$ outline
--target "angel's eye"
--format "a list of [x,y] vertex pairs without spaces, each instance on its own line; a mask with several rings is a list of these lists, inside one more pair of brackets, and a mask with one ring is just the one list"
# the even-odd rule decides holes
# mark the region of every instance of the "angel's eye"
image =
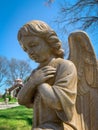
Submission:
[[28,46],[31,47],[31,48],[35,46],[36,45],[31,44],[31,45]]
[[33,43],[29,44],[29,47],[32,48],[38,46],[38,43]]

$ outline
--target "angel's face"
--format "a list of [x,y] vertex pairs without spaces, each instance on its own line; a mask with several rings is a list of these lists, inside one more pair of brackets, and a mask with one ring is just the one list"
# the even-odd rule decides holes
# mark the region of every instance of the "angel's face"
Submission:
[[21,42],[20,42],[24,50],[25,51],[26,51],[31,59],[39,63],[40,63],[44,62],[48,60],[52,54],[51,53],[50,48],[46,42],[45,41],[45,40],[39,37],[35,36],[29,36],[25,37],[22,37]]

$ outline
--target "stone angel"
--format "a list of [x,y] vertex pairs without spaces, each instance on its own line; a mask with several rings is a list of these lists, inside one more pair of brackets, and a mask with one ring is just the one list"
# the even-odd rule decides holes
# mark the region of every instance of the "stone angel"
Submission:
[[34,110],[34,114],[32,130],[98,130],[98,66],[94,51],[92,47],[91,43],[86,33],[81,31],[75,32],[70,34],[69,39],[69,44],[70,50],[69,59],[67,60],[64,59],[64,52],[61,46],[61,42],[58,37],[54,30],[48,26],[45,22],[37,20],[26,23],[19,31],[18,34],[18,40],[21,46],[31,59],[38,63],[40,65],[32,71],[30,76],[28,80],[21,89],[18,94],[18,103]]

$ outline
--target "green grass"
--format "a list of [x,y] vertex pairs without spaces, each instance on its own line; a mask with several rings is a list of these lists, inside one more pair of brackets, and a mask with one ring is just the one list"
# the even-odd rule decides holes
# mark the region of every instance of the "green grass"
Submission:
[[9,102],[9,104],[16,103],[17,101],[17,99],[16,98],[12,98]]
[[31,130],[32,124],[32,115],[33,115],[32,113],[32,109],[28,109],[22,106],[18,106],[18,107],[2,110],[0,110],[0,130]]
[[[10,99],[9,104],[16,103],[17,101],[17,99],[15,98],[11,98],[11,101]],[[0,103],[1,103],[5,102],[4,98],[0,98]]]
[[2,98],[0,98],[0,102],[4,102],[4,99]]

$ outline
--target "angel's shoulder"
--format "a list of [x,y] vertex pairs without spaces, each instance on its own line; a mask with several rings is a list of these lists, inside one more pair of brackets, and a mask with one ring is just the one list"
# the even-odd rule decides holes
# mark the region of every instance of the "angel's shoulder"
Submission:
[[74,64],[71,60],[61,59],[63,58],[57,58],[56,61],[57,64],[58,62],[59,66],[64,67],[68,69],[68,68],[72,69],[70,68],[75,68],[76,69],[75,65]]

